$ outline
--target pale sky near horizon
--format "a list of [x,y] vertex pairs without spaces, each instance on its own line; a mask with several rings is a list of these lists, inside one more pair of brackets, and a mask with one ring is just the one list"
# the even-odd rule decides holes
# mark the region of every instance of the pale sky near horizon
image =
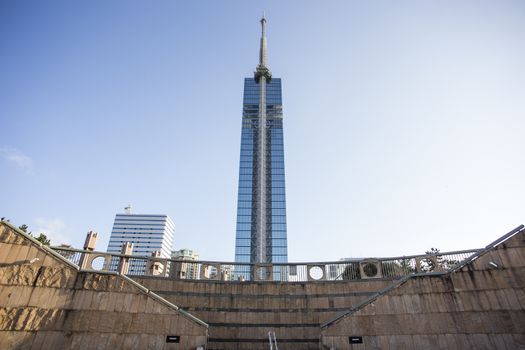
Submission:
[[268,62],[274,76],[283,79],[283,96],[289,261],[328,261],[346,257],[413,255],[437,246],[441,251],[482,247],[525,221],[525,2],[521,1],[223,1],[35,1],[5,0],[0,3],[0,214],[16,225],[27,224],[34,233],[46,232],[55,244],[68,243],[81,248],[87,230],[99,231],[98,251],[106,249],[115,214],[131,203],[136,213],[168,214],[176,224],[175,249],[195,249],[202,259],[233,261],[234,250],[243,78],[251,76],[257,63],[261,12],[267,12]]

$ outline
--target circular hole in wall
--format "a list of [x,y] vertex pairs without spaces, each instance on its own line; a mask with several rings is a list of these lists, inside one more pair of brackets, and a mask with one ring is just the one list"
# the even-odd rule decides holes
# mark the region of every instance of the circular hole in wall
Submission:
[[101,270],[104,268],[105,258],[104,256],[98,256],[92,260],[91,267],[91,269],[96,270]]
[[317,280],[321,279],[323,276],[323,270],[318,266],[314,266],[309,269],[309,274],[312,279]]
[[379,271],[377,266],[373,263],[366,263],[363,267],[363,271],[367,277],[376,277]]

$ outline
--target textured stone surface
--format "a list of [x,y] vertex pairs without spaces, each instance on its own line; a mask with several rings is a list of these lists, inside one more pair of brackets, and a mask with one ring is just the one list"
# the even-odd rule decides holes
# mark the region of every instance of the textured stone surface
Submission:
[[[516,349],[525,348],[525,314],[524,299],[525,273],[522,258],[525,254],[525,234],[521,232],[457,272],[443,276],[428,276],[413,278],[327,328],[322,330],[322,346],[328,347],[333,344],[338,349],[353,349],[347,338],[350,334],[363,336],[364,344],[353,346],[357,348],[422,349]],[[499,268],[492,267],[488,262],[495,262]]]
[[206,282],[202,281],[174,280],[158,278],[135,277],[138,282],[175,304],[204,320],[210,324],[210,349],[268,349],[268,330],[275,331],[280,347],[284,349],[319,349],[320,323],[351,307],[380,289],[385,288],[392,280],[318,282],[300,283],[223,282],[219,281]]
[[72,288],[75,280],[77,276],[77,272],[71,268],[66,268],[62,267],[41,267],[39,272],[38,279],[35,280],[34,285],[36,286],[56,288]]
[[34,285],[36,277],[39,270],[39,267],[32,265],[7,265],[5,266],[0,266],[0,285]]
[[[390,285],[391,280],[296,283],[262,283],[252,282],[236,283],[170,280],[157,278],[137,278],[138,282],[211,324],[209,349],[268,349],[267,332],[275,330],[281,349],[318,349],[323,346],[334,346],[338,349],[508,349],[525,348],[525,267],[524,236],[522,232],[457,272],[446,276],[423,277],[413,278],[321,332],[319,324],[366,299],[374,292]],[[11,228],[0,223],[0,349],[46,349],[121,348],[190,349],[207,341],[207,330],[155,299],[145,294],[143,290],[116,275],[78,271]],[[168,346],[165,342],[165,334],[182,335],[180,344]],[[365,344],[351,346],[348,340],[349,335],[362,335]],[[495,262],[499,268],[492,268],[489,262]]]
[[[208,331],[206,327],[192,320],[158,300],[153,298],[142,290],[121,276],[91,272],[81,272],[4,223],[0,224],[0,349],[91,349],[95,348],[158,349],[194,349],[198,345],[206,345]],[[165,344],[166,335],[181,335],[180,344]]]

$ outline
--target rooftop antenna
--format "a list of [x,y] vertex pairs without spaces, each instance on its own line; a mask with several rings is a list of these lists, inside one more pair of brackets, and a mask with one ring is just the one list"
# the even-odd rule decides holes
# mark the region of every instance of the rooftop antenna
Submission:
[[[263,13],[262,17],[260,21],[261,25],[260,53],[259,62],[259,66],[267,69],[266,65],[267,63],[267,57],[266,50],[267,52],[266,33],[266,29],[265,31],[266,24],[266,20],[264,10]],[[270,80],[269,78],[268,81]]]
[[124,208],[125,212],[125,214],[130,215],[132,214],[132,205],[130,204]]

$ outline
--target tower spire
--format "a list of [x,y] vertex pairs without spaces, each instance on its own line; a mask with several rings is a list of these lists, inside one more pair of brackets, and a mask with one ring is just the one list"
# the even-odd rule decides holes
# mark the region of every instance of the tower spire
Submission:
[[269,82],[271,79],[271,73],[267,65],[267,50],[266,27],[266,20],[264,12],[260,21],[261,25],[261,34],[259,56],[259,63],[254,74],[254,78],[258,84],[262,75],[266,78],[266,82]]
[[266,50],[267,52],[266,36],[265,32],[266,20],[264,12],[263,13],[262,17],[260,21],[261,25],[261,33],[260,46],[260,50],[259,65],[264,66],[266,66]]
[[257,213],[255,219],[257,229],[252,236],[252,240],[256,243],[252,246],[252,261],[260,263],[265,262],[271,262],[271,245],[268,245],[269,232],[268,227],[268,207],[267,207],[269,199],[271,204],[271,193],[269,193],[267,184],[268,180],[267,168],[268,164],[268,147],[267,118],[266,110],[267,106],[266,88],[271,79],[271,74],[266,65],[266,37],[265,33],[266,21],[264,14],[260,21],[261,25],[260,54],[259,63],[254,74],[254,78],[259,87],[259,99],[257,141],[257,150],[254,152],[257,159],[256,188],[255,193]]

